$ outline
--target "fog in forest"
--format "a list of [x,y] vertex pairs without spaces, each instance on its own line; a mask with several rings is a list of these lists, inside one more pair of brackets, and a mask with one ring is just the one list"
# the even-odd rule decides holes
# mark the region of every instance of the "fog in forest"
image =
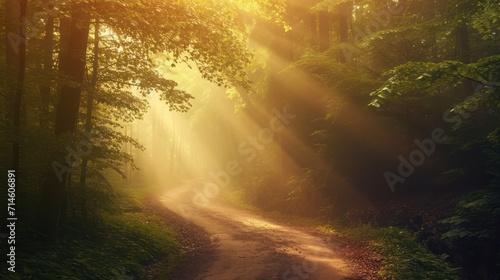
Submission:
[[432,279],[499,279],[500,247],[500,51],[499,30],[500,6],[497,0],[153,0],[42,0],[1,0],[0,22],[0,131],[0,168],[4,174],[4,230],[0,232],[5,266],[0,274],[15,279],[194,279],[220,280],[243,279]]

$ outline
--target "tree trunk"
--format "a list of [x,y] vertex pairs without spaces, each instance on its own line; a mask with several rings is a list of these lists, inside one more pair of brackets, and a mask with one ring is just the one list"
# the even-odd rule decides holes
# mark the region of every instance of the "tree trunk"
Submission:
[[43,71],[46,76],[46,80],[43,81],[40,89],[41,97],[41,108],[40,125],[46,128],[48,120],[49,112],[51,81],[53,61],[53,41],[54,25],[54,21],[52,17],[49,17],[46,22],[45,29],[45,45],[46,49],[44,55],[43,67]]
[[6,30],[7,34],[6,39],[6,51],[7,83],[6,87],[8,90],[6,98],[14,102],[8,105],[12,111],[7,110],[13,114],[7,113],[6,116],[7,120],[12,120],[15,131],[14,137],[12,143],[12,168],[19,173],[19,129],[21,122],[21,106],[24,89],[25,66],[26,48],[26,41],[24,37],[26,30],[24,23],[26,19],[27,0],[22,0],[18,1],[8,0],[6,3]]
[[[13,142],[13,169],[19,172],[19,157],[20,153],[19,148],[19,129],[21,121],[22,106],[22,101],[24,89],[25,70],[26,50],[26,41],[27,40],[23,39],[20,44],[19,49],[19,61],[18,70],[16,91],[14,107],[14,126],[16,130],[15,134],[15,138]],[[26,19],[27,0],[19,0],[20,8],[20,34],[23,36],[26,32],[26,28],[23,23],[27,20]]]
[[329,49],[330,45],[330,22],[329,15],[328,11],[320,11],[319,14],[319,29],[318,27],[319,35],[319,52],[323,52]]
[[[85,126],[85,130],[87,133],[87,135],[91,135],[92,125],[92,118],[93,104],[94,94],[96,90],[97,86],[99,54],[99,20],[97,17],[94,27],[94,45],[93,56],[92,75],[91,79],[90,88],[87,94],[87,105]],[[84,194],[82,198],[82,215],[84,219],[87,218],[87,197],[85,184],[86,184],[87,171],[88,157],[83,157],[82,161],[80,177],[80,187],[84,188],[82,193]]]
[[9,123],[13,121],[14,107],[14,101],[16,93],[16,88],[18,79],[19,59],[19,49],[23,40],[21,36],[19,25],[21,21],[20,16],[20,8],[19,1],[13,0],[7,0],[5,4],[5,31],[7,35],[5,43],[6,51],[6,76],[5,87],[7,91],[4,98],[6,99],[8,103],[5,111],[5,120]]
[[318,35],[317,26],[317,15],[313,13],[309,17],[309,24],[310,32],[309,30],[310,36],[310,43],[313,48],[316,49],[317,43],[317,33]]
[[60,72],[71,79],[72,83],[64,83],[59,91],[59,102],[56,115],[55,134],[58,135],[68,132],[74,132],[78,117],[80,103],[81,89],[81,84],[83,80],[85,69],[85,57],[88,40],[89,28],[89,15],[81,11],[73,13],[73,17],[70,30],[70,38],[66,53],[61,57],[60,66]]
[[[348,38],[348,23],[350,12],[350,3],[346,2],[338,5],[339,13],[339,40],[341,44],[347,42]],[[345,51],[339,50],[339,61],[342,63],[347,63],[348,57],[347,59]]]
[[[79,110],[81,91],[81,84],[83,80],[85,69],[85,58],[88,40],[90,20],[89,15],[86,11],[85,7],[76,5],[73,8],[71,21],[61,21],[61,39],[69,35],[69,40],[61,56],[60,65],[60,69],[61,75],[71,80],[71,82],[63,82],[58,91],[59,100],[56,117],[55,128],[55,134],[58,135],[69,132],[70,133],[75,131],[76,124]],[[61,174],[54,172],[47,172],[41,195],[40,216],[40,229],[47,239],[52,240],[56,240],[61,214],[61,207],[66,196],[65,191],[66,187],[67,173]],[[66,161],[67,156],[62,152],[58,159],[60,163],[72,164]],[[68,31],[70,34],[63,34]]]
[[177,146],[176,148],[176,141],[177,134],[176,136],[177,129],[175,117],[175,115],[172,116],[172,121],[171,126],[172,128],[171,133],[172,131],[171,140],[170,157],[170,161],[169,166],[170,170],[169,171],[173,178],[175,177],[176,167],[176,160],[175,158]]
[[[469,35],[467,23],[465,19],[457,29],[459,40],[460,57],[460,61],[464,63],[471,63],[471,56],[469,42]],[[474,90],[473,87],[472,81],[468,79],[464,79],[463,81],[464,91],[464,95],[467,96],[472,95]]]

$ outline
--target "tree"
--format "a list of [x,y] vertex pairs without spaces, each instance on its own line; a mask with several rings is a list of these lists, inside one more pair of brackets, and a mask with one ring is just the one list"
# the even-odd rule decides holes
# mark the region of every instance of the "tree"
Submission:
[[12,168],[17,171],[19,170],[19,129],[21,122],[21,103],[23,98],[25,74],[26,54],[26,40],[25,36],[26,32],[26,27],[24,24],[26,20],[27,0],[17,1],[10,0],[6,2],[6,10],[5,8],[7,26],[6,30],[7,34],[6,39],[6,57],[7,73],[17,73],[12,75],[8,75],[7,81],[11,81],[10,85],[14,85],[15,91],[13,95],[13,125],[16,130],[14,136],[12,148],[13,154]]
[[[67,79],[60,87],[58,92],[59,100],[56,116],[55,125],[55,134],[60,135],[66,133],[73,133],[76,127],[80,103],[81,89],[84,78],[86,59],[86,54],[90,22],[90,15],[87,10],[88,6],[80,4],[74,4],[71,9],[71,18],[62,20],[60,29],[62,38],[68,38],[60,60],[59,69],[61,75]],[[42,191],[40,206],[40,220],[41,232],[50,240],[56,239],[60,220],[62,215],[61,210],[66,194],[67,172],[62,176],[53,172],[48,172]],[[64,156],[60,156],[59,162],[65,162]],[[66,35],[62,32],[68,32]]]
[[[191,96],[185,92],[176,88],[178,83],[162,77],[155,68],[157,64],[151,58],[151,53],[164,53],[168,59],[163,62],[172,67],[179,63],[194,63],[205,78],[221,86],[238,85],[244,88],[249,88],[245,72],[250,53],[246,48],[241,36],[246,26],[240,26],[237,18],[231,10],[218,2],[206,1],[189,3],[154,1],[99,1],[86,4],[72,4],[70,17],[61,17],[59,26],[61,51],[59,69],[62,83],[58,92],[59,100],[55,123],[55,134],[59,136],[66,133],[74,134],[79,124],[80,100],[84,87],[88,82],[85,77],[86,53],[91,18],[100,18],[103,27],[111,32],[109,47],[119,48],[118,52],[104,50],[99,58],[106,67],[101,72],[99,92],[105,93],[111,91],[126,92],[122,89],[136,88],[144,97],[154,91],[159,91],[161,99],[167,103],[171,110],[185,111],[189,109]],[[42,193],[40,217],[42,232],[50,239],[56,239],[60,216],[65,216],[61,205],[65,200],[65,191],[69,166],[59,167],[59,171],[47,173]],[[131,140],[112,129],[121,125],[97,112],[96,117],[101,119],[105,125],[99,125],[101,135],[127,141]],[[126,98],[133,98],[127,94],[113,100],[107,98],[105,94],[97,93],[95,99],[107,99],[111,107],[125,108],[131,112],[142,109],[140,105],[127,105]],[[105,148],[99,152],[111,151],[117,161],[129,161],[132,157],[121,154],[122,149],[110,141],[104,140],[102,144]],[[98,110],[112,112],[113,117],[125,120],[131,116],[101,106]],[[63,151],[56,162],[65,162],[67,155]],[[119,165],[104,164],[99,167],[107,166],[117,170]],[[78,159],[71,163],[79,165]],[[279,7],[274,4],[268,3],[272,7]],[[90,106],[92,97],[86,105]]]

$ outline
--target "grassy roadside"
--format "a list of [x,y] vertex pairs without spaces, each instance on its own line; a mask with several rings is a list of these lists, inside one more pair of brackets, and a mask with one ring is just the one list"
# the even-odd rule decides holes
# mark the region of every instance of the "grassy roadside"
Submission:
[[461,279],[457,268],[453,268],[447,260],[447,255],[436,255],[429,251],[427,247],[418,240],[416,234],[406,229],[394,227],[378,227],[369,225],[351,226],[345,226],[338,222],[333,222],[317,218],[304,218],[285,214],[277,212],[265,212],[246,202],[241,192],[236,191],[232,189],[229,189],[222,193],[222,197],[231,205],[238,208],[264,213],[265,215],[292,225],[313,228],[326,235],[344,237],[354,240],[361,241],[369,244],[370,249],[382,256],[382,264],[378,275],[381,279],[396,280],[407,279],[420,280],[457,280]]
[[317,227],[317,229],[325,234],[336,236],[342,236],[368,242],[371,249],[380,254],[383,258],[381,270],[378,273],[381,279],[390,279],[443,280],[457,280],[461,279],[458,275],[458,269],[453,267],[446,261],[447,255],[436,255],[430,252],[417,238],[415,234],[405,229],[394,227],[376,227],[365,225],[354,227],[344,227],[328,225]]
[[148,279],[152,279],[158,274],[164,274],[171,270],[181,257],[181,247],[173,232],[161,225],[158,217],[152,216],[143,212],[142,205],[142,197],[148,191],[144,188],[122,188],[114,199],[115,202],[110,211],[97,211],[84,222],[80,217],[68,216],[65,228],[58,241],[52,244],[39,241],[28,230],[23,237],[16,263],[16,272],[11,279],[83,279]]

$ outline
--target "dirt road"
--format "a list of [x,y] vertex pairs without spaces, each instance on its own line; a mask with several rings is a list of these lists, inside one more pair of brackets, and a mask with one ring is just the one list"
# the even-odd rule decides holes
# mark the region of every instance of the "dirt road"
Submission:
[[340,256],[337,251],[338,246],[334,243],[286,224],[270,220],[260,214],[227,206],[216,199],[205,199],[201,202],[196,196],[201,190],[196,188],[189,184],[185,185],[167,192],[159,198],[163,205],[172,211],[185,218],[188,223],[192,223],[204,229],[216,245],[215,249],[214,258],[204,265],[202,271],[197,271],[194,279],[228,280],[233,279],[325,279],[329,280],[342,279],[350,279],[351,272],[347,264]]

